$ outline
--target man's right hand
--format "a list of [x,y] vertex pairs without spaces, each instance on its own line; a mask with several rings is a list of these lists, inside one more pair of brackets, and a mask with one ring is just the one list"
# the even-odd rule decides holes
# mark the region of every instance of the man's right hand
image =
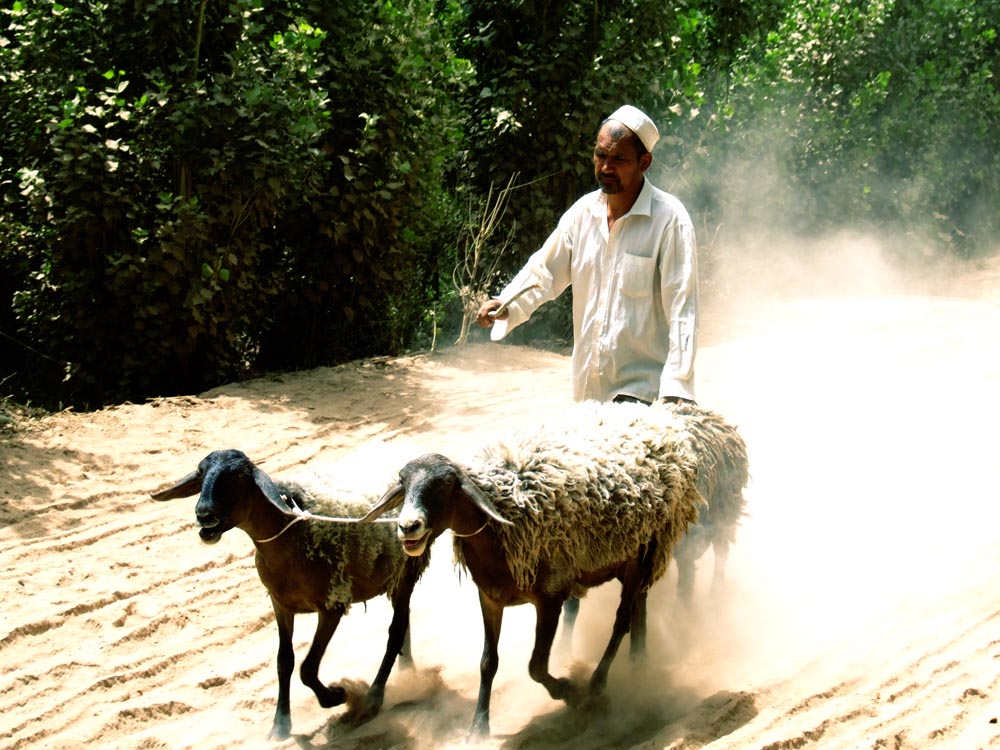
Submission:
[[491,312],[495,311],[501,307],[502,301],[494,298],[486,301],[478,310],[476,319],[478,326],[486,328],[492,327],[494,321],[498,319],[502,320],[508,317],[507,309],[498,315],[490,315]]

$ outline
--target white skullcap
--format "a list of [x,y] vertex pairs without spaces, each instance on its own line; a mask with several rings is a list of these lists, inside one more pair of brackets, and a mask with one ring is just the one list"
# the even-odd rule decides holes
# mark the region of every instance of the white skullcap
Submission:
[[637,108],[631,105],[623,105],[608,117],[609,120],[614,120],[624,125],[636,134],[643,144],[648,152],[652,152],[653,148],[659,139],[659,132],[655,125],[647,115]]

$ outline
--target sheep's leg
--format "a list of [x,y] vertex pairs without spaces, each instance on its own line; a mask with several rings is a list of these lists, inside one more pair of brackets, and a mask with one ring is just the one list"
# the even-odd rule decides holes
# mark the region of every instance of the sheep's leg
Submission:
[[399,654],[400,665],[405,669],[411,670],[415,667],[412,655],[411,638],[409,628],[407,628]]
[[678,555],[676,559],[678,571],[677,588],[678,596],[686,605],[692,601],[695,576],[695,561],[687,556]]
[[294,614],[285,610],[272,600],[279,637],[277,660],[278,686],[279,685],[277,704],[272,727],[269,734],[269,740],[283,740],[289,738],[291,731],[290,700],[290,682],[295,660],[292,640],[294,625]]
[[557,599],[545,599],[536,603],[536,622],[535,641],[529,664],[529,673],[531,678],[545,687],[553,699],[564,700],[571,704],[577,702],[578,692],[569,679],[557,678],[550,674],[548,664],[551,650],[558,624],[562,603]]
[[563,628],[557,648],[560,653],[572,653],[572,643],[573,633],[580,606],[580,599],[576,597],[571,597],[564,602],[562,609],[562,620]]
[[[611,638],[601,659],[590,680],[590,695],[598,695],[606,685],[609,670],[623,638],[630,628],[640,597],[645,597],[644,593],[651,583],[651,564],[655,551],[655,543],[650,543],[621,578],[622,588],[621,599],[617,610]],[[645,632],[642,637],[643,644]]]
[[647,620],[647,591],[643,590],[637,594],[630,629],[630,656],[633,662],[637,662],[645,656],[646,648]]
[[469,735],[481,737],[489,735],[490,731],[489,719],[492,684],[499,665],[498,644],[503,620],[503,606],[485,595],[480,591],[479,596],[484,627],[484,646],[480,666],[481,680],[475,713]]
[[[357,725],[375,717],[383,704],[385,686],[394,664],[405,643],[408,648],[410,601],[415,581],[415,576],[408,576],[406,580],[402,581],[392,601],[393,615],[389,628],[386,649],[378,672],[366,696],[364,705],[354,720]],[[409,659],[411,667],[413,659]]]
[[714,564],[713,577],[711,585],[711,593],[715,596],[720,595],[723,589],[729,553],[729,541],[724,539],[717,539],[713,545]]
[[[405,612],[406,621],[402,628],[403,632],[402,643],[398,653],[401,666],[407,669],[414,669],[414,663],[412,653],[409,623],[410,619],[410,602],[413,590],[420,575],[414,566],[408,566],[404,574],[405,578],[400,583],[399,590],[396,594],[397,601],[393,603],[394,613],[392,622],[396,623],[397,612]],[[390,625],[390,635],[394,631]]]
[[338,626],[343,613],[342,608],[331,610],[321,610],[318,614],[316,630],[311,646],[301,666],[300,673],[303,684],[313,690],[322,708],[330,708],[344,703],[346,699],[346,690],[340,686],[327,687],[319,679],[318,674],[320,662],[331,639]]
[[625,635],[629,629],[633,614],[636,601],[637,587],[628,581],[623,587],[621,600],[618,607],[611,637],[603,655],[590,680],[590,691],[593,696],[599,694],[605,687],[610,667]]

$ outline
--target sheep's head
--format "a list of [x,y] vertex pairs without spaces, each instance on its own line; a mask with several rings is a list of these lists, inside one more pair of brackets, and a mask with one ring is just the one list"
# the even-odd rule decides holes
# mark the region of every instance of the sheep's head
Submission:
[[262,493],[273,504],[280,508],[284,505],[277,489],[267,475],[255,466],[251,460],[240,450],[229,449],[212,452],[199,463],[198,469],[165,490],[152,494],[153,499],[161,501],[200,494],[195,510],[197,523],[200,527],[199,535],[204,543],[215,544],[227,530],[237,526],[245,520],[250,508],[250,499]]
[[488,497],[472,482],[464,471],[446,457],[436,454],[427,454],[407,463],[399,473],[400,482],[389,488],[377,504],[361,521],[370,521],[390,509],[401,506],[397,523],[397,534],[407,555],[414,556],[422,555],[432,541],[446,529],[462,532],[466,531],[465,526],[483,522],[482,515],[502,523],[510,523],[498,513]]

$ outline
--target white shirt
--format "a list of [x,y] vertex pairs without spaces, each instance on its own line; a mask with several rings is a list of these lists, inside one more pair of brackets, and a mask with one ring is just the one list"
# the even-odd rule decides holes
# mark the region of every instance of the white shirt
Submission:
[[678,396],[694,400],[694,368],[698,323],[698,289],[695,233],[689,215],[679,200],[652,185],[647,178],[631,210],[608,228],[606,196],[599,190],[580,198],[561,218],[557,228],[498,297],[505,300],[523,287],[540,284],[510,304],[508,319],[495,321],[490,338],[497,340],[528,319],[540,305],[559,296],[572,283],[573,289],[574,348],[572,358],[572,379],[574,399],[608,401],[621,394],[652,402],[659,397]]

